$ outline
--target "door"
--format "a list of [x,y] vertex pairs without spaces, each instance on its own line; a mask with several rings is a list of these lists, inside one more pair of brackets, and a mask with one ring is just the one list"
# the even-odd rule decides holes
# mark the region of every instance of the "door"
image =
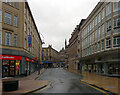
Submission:
[[15,76],[15,61],[14,60],[10,60],[10,76]]
[[9,75],[9,61],[7,60],[3,60],[3,65],[2,72],[3,72],[2,76],[4,77],[8,77]]

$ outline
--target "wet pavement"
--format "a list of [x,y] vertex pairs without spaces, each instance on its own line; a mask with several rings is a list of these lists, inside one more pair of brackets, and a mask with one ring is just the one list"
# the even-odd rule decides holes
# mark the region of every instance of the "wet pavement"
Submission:
[[67,71],[61,68],[52,68],[54,69],[50,68],[52,69],[48,69],[37,79],[40,80],[47,80],[51,81],[50,85],[43,90],[39,90],[33,93],[42,93],[39,95],[42,95],[46,93],[81,93],[83,95],[86,93],[92,93],[92,95],[104,95],[101,91],[94,88],[88,85],[81,82],[79,81],[83,78],[81,76]]

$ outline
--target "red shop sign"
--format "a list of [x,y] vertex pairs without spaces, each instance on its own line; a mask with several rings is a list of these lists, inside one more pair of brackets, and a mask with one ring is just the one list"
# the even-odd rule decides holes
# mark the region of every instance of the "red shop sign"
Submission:
[[21,60],[21,56],[17,56],[9,55],[0,55],[0,59],[5,60]]
[[29,58],[25,57],[25,61],[26,61],[30,62],[31,60]]
[[32,60],[30,61],[33,63],[36,61]]

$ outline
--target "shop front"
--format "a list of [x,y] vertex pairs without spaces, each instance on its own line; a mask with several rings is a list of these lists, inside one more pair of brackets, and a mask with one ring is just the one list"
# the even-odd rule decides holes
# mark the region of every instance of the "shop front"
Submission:
[[25,57],[25,67],[26,75],[30,75],[31,73],[35,71],[35,63],[34,65],[35,62],[36,61],[27,57]]
[[2,60],[2,77],[10,77],[19,76],[20,74],[20,68],[21,56],[5,55],[0,55],[0,59]]

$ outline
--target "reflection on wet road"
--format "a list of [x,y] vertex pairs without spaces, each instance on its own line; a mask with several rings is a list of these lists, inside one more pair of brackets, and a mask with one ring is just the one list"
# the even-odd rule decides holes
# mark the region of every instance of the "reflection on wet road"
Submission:
[[94,93],[94,95],[102,95],[102,92],[99,91],[87,85],[82,83],[81,81],[80,83],[80,79],[83,78],[79,75],[77,75],[73,73],[71,73],[63,69],[58,68],[54,68],[52,69],[48,69],[37,79],[42,80],[49,80],[53,82],[45,89],[44,90],[40,90],[34,93],[83,93],[83,94],[84,95],[84,93],[90,93]]

